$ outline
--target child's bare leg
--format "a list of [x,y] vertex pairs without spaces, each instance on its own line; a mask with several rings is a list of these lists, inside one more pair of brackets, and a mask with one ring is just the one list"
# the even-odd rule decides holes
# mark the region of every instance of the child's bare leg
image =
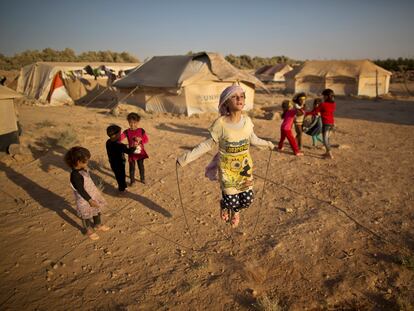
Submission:
[[240,222],[240,212],[238,211],[233,211],[232,213],[231,222],[230,220],[232,228],[237,228]]
[[225,205],[223,200],[221,200],[220,203],[220,217],[223,221],[228,222],[229,220],[229,210]]
[[326,152],[324,155],[324,157],[332,159],[333,157],[332,153],[331,152],[330,141],[329,141],[331,129],[332,126],[330,125],[324,125],[323,132],[323,140]]

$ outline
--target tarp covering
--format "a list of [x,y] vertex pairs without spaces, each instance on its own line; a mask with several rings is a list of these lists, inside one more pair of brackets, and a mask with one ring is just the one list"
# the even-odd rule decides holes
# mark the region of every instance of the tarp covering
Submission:
[[[203,52],[198,54],[182,56],[168,56],[154,57],[144,64],[113,84],[119,91],[119,99],[127,103],[139,106],[147,111],[180,113],[190,115],[196,113],[217,111],[220,93],[228,86],[238,82],[245,89],[246,95],[245,111],[253,108],[255,85],[266,89],[262,82],[253,76],[237,69],[230,64],[220,54]],[[130,96],[128,93],[137,88]]]
[[4,86],[0,85],[0,135],[2,135],[16,131],[18,130],[17,123],[17,115],[14,104],[14,99],[23,96],[16,92]]
[[345,60],[343,61],[332,60],[328,61],[308,61],[303,64],[292,71],[286,74],[286,77],[294,77],[298,78],[307,76],[330,77],[340,76],[349,77],[356,77],[360,76],[369,77],[375,77],[377,70],[379,75],[391,75],[391,72],[388,71],[368,60]]
[[262,81],[276,81],[281,82],[285,81],[285,79],[284,75],[293,69],[290,65],[283,63],[279,63],[281,64],[271,65],[266,65],[260,68],[255,72],[255,76],[261,80]]
[[[167,56],[156,56],[152,58],[147,62],[127,75],[126,77],[115,82],[113,85],[118,88],[132,88],[137,86],[175,88],[180,87],[184,81],[199,71],[203,64],[207,65],[218,81],[240,81],[247,82],[259,87],[266,88],[257,78],[247,73],[238,70],[229,63],[220,55],[216,53],[207,53],[203,52],[191,55]],[[189,68],[189,63],[198,62],[200,66],[196,70]]]
[[374,96],[388,93],[391,72],[384,69],[367,60],[337,61],[307,61],[302,65],[285,74],[286,80],[286,86],[288,91],[297,92],[321,93],[324,88],[332,88],[337,95],[359,95]]
[[[61,73],[61,78],[66,87],[66,80],[75,79],[71,73],[78,71],[82,72],[83,68],[89,65],[94,68],[103,65],[112,69],[115,71],[126,70],[137,67],[138,63],[116,63],[94,62],[83,63],[71,62],[38,62],[27,66],[26,66],[21,69],[17,87],[17,91],[45,103],[53,105],[65,103],[69,97],[67,90],[52,87],[58,73]],[[53,92],[56,88],[60,93],[53,97]],[[97,78],[100,79],[107,80],[106,76],[105,78]]]

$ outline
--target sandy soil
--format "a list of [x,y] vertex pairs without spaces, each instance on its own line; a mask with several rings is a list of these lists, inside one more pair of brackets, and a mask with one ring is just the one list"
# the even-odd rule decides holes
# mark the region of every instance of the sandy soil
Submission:
[[[305,158],[295,158],[289,151],[278,153],[252,148],[255,170],[256,201],[242,216],[241,226],[234,230],[220,221],[218,216],[219,184],[208,181],[202,173],[214,152],[178,170],[188,227],[178,197],[175,166],[175,157],[205,138],[214,115],[187,118],[168,115],[150,115],[141,121],[150,138],[146,166],[147,184],[134,186],[126,197],[118,197],[114,178],[107,161],[104,144],[106,140],[105,128],[113,122],[126,127],[125,115],[115,117],[98,108],[20,106],[19,110],[24,132],[22,142],[28,149],[14,158],[3,155],[0,165],[0,214],[1,249],[0,268],[0,310],[412,310],[414,306],[414,203],[413,183],[414,171],[414,102],[401,101],[338,99],[337,130],[331,138],[336,145],[333,161],[321,159],[322,149],[309,147],[310,137],[305,138]],[[78,143],[90,149],[92,154],[90,165],[93,177],[102,187],[110,206],[104,212],[103,221],[113,229],[101,235],[98,241],[91,241],[80,233],[80,221],[75,215],[73,194],[69,186],[69,172],[62,160],[67,131],[76,133]],[[278,141],[280,120],[266,118],[279,108],[282,96],[258,95],[254,121],[258,136]],[[264,179],[270,155],[270,165],[265,186]]]

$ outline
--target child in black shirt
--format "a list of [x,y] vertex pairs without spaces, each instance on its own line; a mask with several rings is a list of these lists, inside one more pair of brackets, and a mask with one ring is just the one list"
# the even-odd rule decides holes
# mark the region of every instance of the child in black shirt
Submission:
[[127,187],[126,181],[125,166],[125,153],[130,154],[134,152],[136,148],[135,147],[129,148],[124,144],[120,143],[119,140],[121,133],[121,128],[116,125],[112,125],[107,128],[107,134],[110,138],[107,140],[106,145],[107,153],[111,168],[113,171],[118,184],[118,189],[122,194]]

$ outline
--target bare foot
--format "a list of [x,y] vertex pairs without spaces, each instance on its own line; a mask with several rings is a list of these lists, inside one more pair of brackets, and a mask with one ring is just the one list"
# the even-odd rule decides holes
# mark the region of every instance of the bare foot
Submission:
[[233,216],[231,220],[231,224],[232,228],[237,228],[239,224],[240,220],[240,214],[239,212],[235,212],[234,214],[233,212]]
[[220,216],[223,221],[228,222],[229,220],[229,212],[227,208],[224,208],[220,209]]
[[303,152],[299,152],[294,155],[299,157],[301,156],[304,156],[304,153]]
[[329,159],[333,159],[333,157],[332,153],[328,152],[324,154],[323,157]]
[[110,230],[110,227],[109,227],[105,225],[98,225],[96,228],[97,230],[105,232]]

